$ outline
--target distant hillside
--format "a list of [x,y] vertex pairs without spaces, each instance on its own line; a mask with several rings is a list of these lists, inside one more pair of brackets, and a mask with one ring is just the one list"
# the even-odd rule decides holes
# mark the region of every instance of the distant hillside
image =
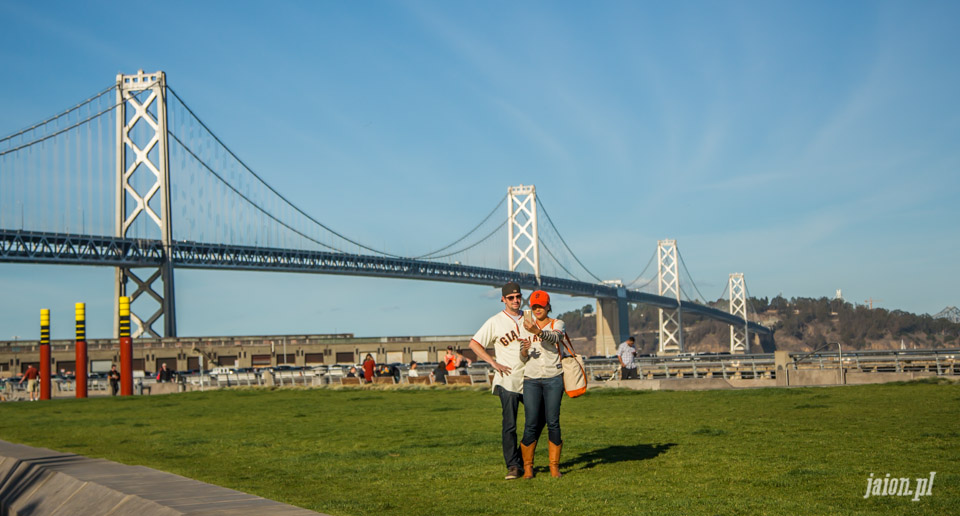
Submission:
[[[768,353],[776,349],[796,351],[813,350],[827,343],[840,342],[845,349],[899,349],[902,343],[905,348],[960,348],[960,324],[927,315],[918,315],[902,311],[853,305],[841,300],[802,298],[788,299],[778,296],[772,299],[762,298],[750,298],[750,319],[774,330],[774,336],[763,336],[759,347]],[[729,325],[702,317],[684,314],[683,319],[685,349],[692,352],[703,351],[720,352],[729,350]],[[636,336],[644,353],[656,353],[659,318],[657,309],[646,305],[632,306],[629,313],[630,333]],[[593,349],[596,331],[596,323],[593,305],[558,315],[565,322],[568,332],[582,352]],[[725,311],[728,307],[728,302],[724,300],[710,304]],[[757,349],[757,341],[753,340],[753,349]]]

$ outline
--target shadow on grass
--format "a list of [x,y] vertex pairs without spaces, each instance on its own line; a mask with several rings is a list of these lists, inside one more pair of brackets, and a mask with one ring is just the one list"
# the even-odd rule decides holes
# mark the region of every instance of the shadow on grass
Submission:
[[629,461],[641,461],[655,458],[676,445],[676,443],[659,444],[614,445],[584,453],[570,460],[561,463],[562,468],[589,469],[602,464],[610,464]]

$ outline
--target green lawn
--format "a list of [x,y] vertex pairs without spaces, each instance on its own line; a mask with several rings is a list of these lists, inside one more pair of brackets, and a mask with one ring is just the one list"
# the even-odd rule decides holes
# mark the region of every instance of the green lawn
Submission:
[[[539,474],[534,480],[504,481],[499,432],[499,402],[489,391],[432,389],[414,390],[236,390],[148,397],[10,403],[0,404],[0,439],[156,468],[334,515],[439,514],[708,514],[957,514],[960,508],[960,384],[918,382],[877,386],[685,392],[645,392],[597,389],[578,399],[564,399],[561,418],[564,435],[563,479],[552,479],[546,471],[546,434],[537,455]],[[881,496],[864,499],[868,476],[926,477],[937,471],[931,496],[921,498]]]

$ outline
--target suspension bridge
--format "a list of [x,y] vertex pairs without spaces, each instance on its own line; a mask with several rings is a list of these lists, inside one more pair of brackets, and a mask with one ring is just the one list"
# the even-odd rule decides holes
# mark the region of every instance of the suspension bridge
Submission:
[[604,281],[586,267],[563,238],[532,185],[511,186],[485,218],[459,238],[430,252],[409,256],[369,246],[343,234],[292,203],[254,171],[207,126],[167,82],[164,72],[118,75],[115,84],[57,114],[0,139],[0,262],[103,266],[116,268],[115,297],[130,296],[135,337],[177,337],[174,269],[222,269],[337,274],[441,281],[494,286],[513,280],[526,289],[541,288],[553,293],[597,299],[597,342],[605,350],[628,336],[628,303],[644,303],[660,308],[659,353],[683,352],[683,313],[694,314],[730,324],[731,353],[750,352],[750,335],[771,331],[749,319],[748,293],[743,273],[731,274],[723,295],[729,294],[728,311],[708,305],[683,262],[675,240],[661,240],[646,266],[632,282]]

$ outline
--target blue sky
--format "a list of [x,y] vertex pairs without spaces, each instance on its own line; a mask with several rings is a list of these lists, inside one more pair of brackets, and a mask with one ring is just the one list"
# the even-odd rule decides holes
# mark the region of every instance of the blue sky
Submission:
[[[960,189],[960,70],[955,63],[960,51],[960,3],[938,2],[166,2],[163,9],[136,8],[122,2],[35,2],[0,0],[0,133],[9,134],[53,114],[112,84],[117,73],[164,70],[169,83],[216,133],[269,183],[316,218],[356,240],[407,255],[432,249],[464,233],[492,209],[511,185],[534,184],[567,242],[590,269],[604,278],[634,279],[662,239],[674,237],[697,284],[708,298],[720,296],[730,272],[744,272],[753,296],[831,296],[840,287],[848,300],[882,299],[881,307],[929,314],[960,303],[957,221]],[[180,335],[267,334],[351,332],[360,335],[470,334],[498,307],[498,295],[490,288],[439,283],[310,275],[178,271],[176,281]],[[73,302],[87,301],[90,337],[110,336],[113,270],[1,264],[0,339],[36,338],[39,308],[53,309],[54,338],[71,336]],[[558,312],[592,302],[585,298],[559,298]]]

